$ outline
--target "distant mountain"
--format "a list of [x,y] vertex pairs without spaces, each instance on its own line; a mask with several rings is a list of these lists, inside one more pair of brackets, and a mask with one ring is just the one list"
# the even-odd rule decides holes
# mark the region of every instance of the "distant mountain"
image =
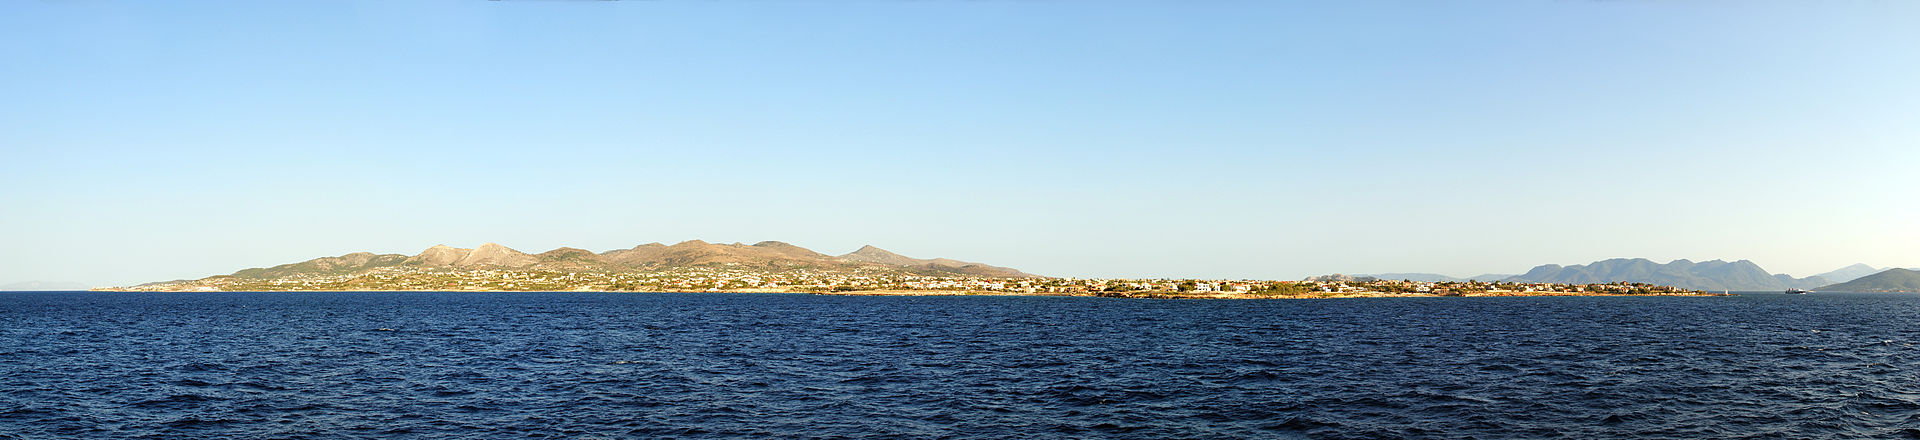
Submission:
[[1464,281],[1464,279],[1439,274],[1425,273],[1380,273],[1376,274],[1355,274],[1354,277],[1369,277],[1384,280],[1402,280],[1420,282],[1455,282]]
[[1420,282],[1454,282],[1477,281],[1498,281],[1515,275],[1509,274],[1485,274],[1464,278],[1428,273],[1381,273],[1379,274],[1356,274],[1355,276],[1371,277],[1383,280],[1402,280]]
[[84,283],[68,282],[27,281],[5,284],[0,284],[0,291],[76,291],[87,290],[92,287]]
[[766,269],[818,268],[824,270],[849,269],[855,267],[890,267],[907,272],[934,275],[957,275],[1004,278],[1025,278],[1038,276],[1008,268],[948,259],[914,259],[869,246],[839,257],[822,254],[784,242],[766,241],[755,244],[713,244],[698,240],[691,240],[670,246],[654,243],[600,253],[565,247],[537,254],[528,254],[492,242],[470,249],[436,245],[415,255],[355,253],[263,268],[246,269],[233,273],[231,277],[257,280],[350,274],[390,267],[465,269],[521,269],[567,271],[637,272],[699,266],[738,266]]
[[1762,291],[1781,290],[1825,285],[1831,282],[1819,277],[1796,278],[1768,273],[1753,262],[1745,260],[1730,262],[1715,260],[1697,263],[1684,259],[1662,264],[1645,259],[1610,259],[1583,265],[1563,266],[1551,264],[1536,267],[1524,274],[1508,277],[1505,281],[1528,282],[1577,283],[1639,282],[1701,290]]
[[930,259],[916,259],[900,255],[869,245],[855,251],[838,257],[845,260],[892,265],[941,272],[948,272],[976,276],[1014,278],[1034,277],[1034,275],[1008,268],[942,258]]
[[1815,276],[1823,278],[1835,283],[1845,283],[1866,276],[1882,272],[1884,269],[1857,263],[1833,271],[1816,275]]
[[1817,288],[1816,291],[1854,292],[1920,292],[1920,271],[1906,269],[1894,268],[1846,282]]
[[1364,276],[1366,275],[1357,276],[1341,274],[1332,274],[1305,278],[1301,281],[1308,282],[1370,282],[1380,280],[1372,276]]

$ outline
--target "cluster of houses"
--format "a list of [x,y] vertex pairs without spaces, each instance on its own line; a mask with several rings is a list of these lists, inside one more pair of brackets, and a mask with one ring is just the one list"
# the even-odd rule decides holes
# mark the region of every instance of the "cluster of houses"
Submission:
[[1367,292],[1393,294],[1427,294],[1450,295],[1479,294],[1667,294],[1700,293],[1693,290],[1652,284],[1623,282],[1596,284],[1582,284],[1467,281],[1461,282],[1440,282],[1368,279],[1370,280],[1306,282],[1300,283],[1306,290],[1327,293],[1352,293]]
[[955,290],[1040,293],[1041,279],[1019,279],[924,275],[873,267],[814,269],[803,268],[770,270],[745,267],[702,266],[674,268],[645,272],[573,272],[542,270],[387,267],[349,274],[302,274],[270,279],[255,279],[221,276],[198,280],[151,284],[117,289],[140,291],[274,291],[373,290],[438,291],[777,291],[812,292],[879,290]]
[[877,291],[957,291],[1063,295],[1152,296],[1161,294],[1222,296],[1247,295],[1378,294],[1435,295],[1500,294],[1659,294],[1690,293],[1685,289],[1637,283],[1581,284],[1486,282],[1434,282],[1364,279],[1303,281],[1179,279],[1002,278],[920,274],[874,267],[808,268],[767,269],[736,266],[696,266],[645,272],[616,273],[537,270],[388,267],[350,274],[310,274],[271,279],[253,279],[225,276],[189,281],[136,286],[122,290],[199,291],[366,290],[471,291],[707,291],[812,292]]

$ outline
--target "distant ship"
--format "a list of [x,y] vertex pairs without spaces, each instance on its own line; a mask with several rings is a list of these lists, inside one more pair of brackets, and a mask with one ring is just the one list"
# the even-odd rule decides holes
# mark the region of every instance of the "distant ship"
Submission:
[[1788,294],[1807,294],[1812,293],[1812,291],[1795,288],[1790,288],[1783,293]]

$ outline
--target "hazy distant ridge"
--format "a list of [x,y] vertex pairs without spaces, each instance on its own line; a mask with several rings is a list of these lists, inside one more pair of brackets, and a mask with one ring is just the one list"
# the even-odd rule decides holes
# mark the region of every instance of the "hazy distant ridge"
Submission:
[[1718,260],[1695,262],[1683,259],[1664,264],[1641,258],[1629,259],[1610,259],[1583,265],[1564,266],[1552,264],[1538,266],[1524,274],[1509,277],[1506,281],[1527,282],[1584,283],[1639,282],[1701,290],[1758,291],[1784,290],[1790,288],[1810,288],[1832,284],[1829,280],[1819,277],[1796,278],[1783,274],[1771,274],[1749,260],[1729,262]]
[[1826,279],[1834,283],[1845,283],[1863,277],[1881,272],[1889,268],[1877,268],[1864,264],[1858,263],[1829,272],[1816,275],[1815,276]]
[[1431,273],[1381,273],[1379,274],[1357,274],[1356,277],[1370,277],[1385,280],[1402,280],[1418,282],[1437,282],[1496,281],[1515,276],[1511,274],[1484,274],[1463,278]]

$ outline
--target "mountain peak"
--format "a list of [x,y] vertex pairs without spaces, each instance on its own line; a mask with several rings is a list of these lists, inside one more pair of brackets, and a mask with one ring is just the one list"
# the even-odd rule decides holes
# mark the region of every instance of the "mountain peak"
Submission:
[[890,252],[871,245],[867,245],[855,251],[839,257],[847,260],[903,266],[917,265],[927,263],[927,261],[912,258]]
[[529,266],[537,262],[537,258],[496,243],[489,242],[482,245],[468,253],[452,265],[461,267],[478,266],[489,266],[522,267]]
[[408,263],[429,266],[449,266],[467,257],[473,251],[469,249],[456,248],[443,244],[439,244],[426,249],[414,256],[407,259]]
[[587,250],[570,247],[561,247],[549,251],[534,255],[535,258],[544,263],[570,262],[589,263],[600,262],[599,255]]

